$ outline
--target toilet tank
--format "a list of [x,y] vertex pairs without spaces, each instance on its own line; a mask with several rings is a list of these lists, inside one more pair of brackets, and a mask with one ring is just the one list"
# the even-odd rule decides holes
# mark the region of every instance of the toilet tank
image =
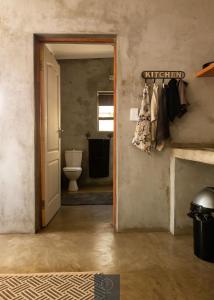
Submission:
[[66,166],[69,167],[81,167],[82,155],[82,151],[80,150],[66,150],[65,152],[65,156]]

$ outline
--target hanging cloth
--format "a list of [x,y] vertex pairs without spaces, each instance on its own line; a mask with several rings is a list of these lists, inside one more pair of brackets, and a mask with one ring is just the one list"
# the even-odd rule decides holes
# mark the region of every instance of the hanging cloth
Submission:
[[158,94],[159,88],[157,84],[155,83],[154,82],[153,88],[151,102],[151,137],[152,143],[155,143],[156,141],[157,123],[158,111]]
[[132,144],[134,145],[141,150],[146,152],[149,153],[151,152],[151,111],[148,86],[146,83],[143,92],[143,96],[140,110],[139,114],[139,118],[137,123],[133,140],[132,139]]
[[175,79],[171,79],[169,82],[167,87],[166,88],[167,106],[168,117],[171,122],[173,122],[176,116],[178,116],[180,109],[181,105],[180,103],[180,99],[178,89],[177,80]]
[[170,136],[169,124],[167,108],[167,94],[166,96],[167,87],[165,86],[164,85],[161,91],[161,96],[159,97],[158,106],[158,113],[157,124],[156,141],[157,145],[156,148],[159,152],[160,151],[164,148],[165,142]]
[[187,107],[189,104],[189,103],[186,96],[186,90],[187,82],[186,82],[182,80],[180,80],[178,84],[178,91],[180,99],[180,109],[178,115],[179,119],[180,118],[187,112]]

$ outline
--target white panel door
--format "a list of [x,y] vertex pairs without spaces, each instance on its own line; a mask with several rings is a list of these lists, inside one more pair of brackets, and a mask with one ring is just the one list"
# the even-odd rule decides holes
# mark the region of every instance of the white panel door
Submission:
[[43,138],[44,142],[43,149],[44,161],[43,165],[44,171],[43,203],[42,212],[42,225],[46,226],[57,212],[61,205],[61,171],[60,150],[61,146],[60,139],[60,128],[61,124],[60,115],[60,68],[53,54],[44,46],[43,59],[43,65],[42,69],[44,81],[44,105],[43,109],[44,131],[44,136]]

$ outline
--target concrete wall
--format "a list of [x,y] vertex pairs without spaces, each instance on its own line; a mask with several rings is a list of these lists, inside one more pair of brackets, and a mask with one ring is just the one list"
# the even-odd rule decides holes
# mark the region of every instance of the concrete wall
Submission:
[[[83,150],[82,170],[82,174],[78,182],[80,185],[93,184],[112,183],[112,167],[113,139],[110,143],[110,152],[109,177],[95,179],[89,177],[88,152],[88,141],[85,133],[90,132],[92,138],[107,138],[108,133],[104,132],[98,132],[97,125],[97,91],[113,91],[113,81],[109,81],[109,75],[113,74],[113,58],[104,58],[102,59],[91,59],[59,60],[61,72],[61,122],[64,133],[62,136],[62,167],[65,166],[64,154],[65,150],[72,149],[78,149]],[[63,176],[63,182],[65,182],[65,176]]]
[[173,142],[202,142],[206,143],[213,142],[214,119],[213,114],[213,78],[195,78],[195,73],[201,66],[205,62],[213,60],[213,48],[214,44],[213,23],[214,1],[210,0],[197,1],[193,0],[181,0],[177,1],[167,0],[158,1],[138,0],[98,0],[46,0],[20,0],[6,1],[0,0],[1,17],[0,34],[1,39],[0,56],[0,120],[1,124],[0,129],[1,144],[0,153],[0,232],[32,232],[34,228],[34,213],[35,207],[34,188],[34,105],[33,52],[33,33],[68,33],[95,34],[114,33],[118,35],[118,79],[117,83],[118,111],[117,137],[118,145],[117,161],[118,169],[118,229],[135,228],[159,228],[168,229],[169,225],[169,150],[149,156],[135,148],[131,144],[135,124],[129,121],[129,109],[139,104],[136,99],[142,87],[142,81],[140,77],[142,70],[155,69],[184,70],[189,83],[188,96],[191,106],[188,114],[184,116],[182,120],[176,121],[172,129]]

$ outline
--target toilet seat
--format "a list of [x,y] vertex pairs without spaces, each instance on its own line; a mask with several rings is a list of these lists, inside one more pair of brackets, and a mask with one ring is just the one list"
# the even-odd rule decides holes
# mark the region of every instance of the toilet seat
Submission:
[[82,171],[82,168],[80,167],[65,167],[64,166],[63,171],[72,172],[78,171]]

